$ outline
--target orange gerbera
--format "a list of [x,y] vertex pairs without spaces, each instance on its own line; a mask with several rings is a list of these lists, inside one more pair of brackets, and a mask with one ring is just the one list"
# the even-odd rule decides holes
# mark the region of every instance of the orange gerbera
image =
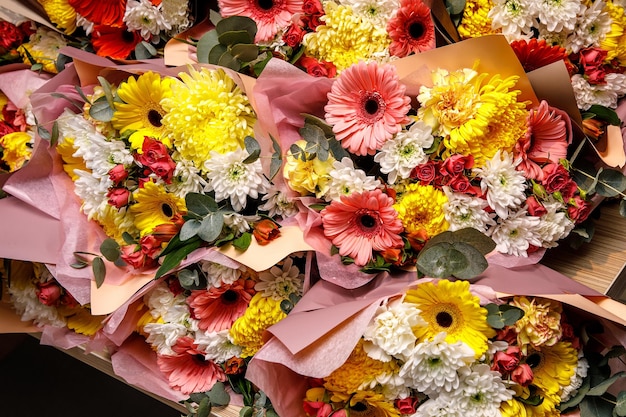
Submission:
[[115,27],[123,27],[123,19],[126,9],[127,0],[101,0],[95,1],[73,0],[68,0],[69,3],[79,15],[92,22],[96,25],[103,25]]
[[128,58],[138,43],[143,40],[138,32],[129,32],[125,25],[120,28],[102,25],[94,26],[92,38],[92,43],[97,55],[117,59],[124,59]]

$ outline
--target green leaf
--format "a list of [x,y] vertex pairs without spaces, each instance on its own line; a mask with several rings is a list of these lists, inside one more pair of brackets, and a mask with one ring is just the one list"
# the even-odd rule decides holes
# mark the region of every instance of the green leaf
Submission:
[[451,15],[456,15],[460,14],[464,11],[465,5],[465,0],[446,0],[445,4],[448,11]]
[[55,120],[53,123],[50,139],[50,146],[55,146],[58,142],[59,135],[59,131],[58,122]]
[[588,109],[582,113],[583,119],[594,118],[599,119],[613,125],[619,126],[621,123],[621,121],[615,110],[599,105],[593,105]]
[[101,85],[103,89],[105,96],[104,96],[111,107],[113,107],[113,101],[114,103],[113,95],[113,91],[110,83],[104,77],[100,76],[97,77],[97,78]]
[[507,304],[499,305],[491,303],[486,306],[488,312],[487,321],[490,326],[496,329],[500,329],[512,325],[524,315],[523,310]]
[[209,63],[209,54],[212,49],[219,44],[218,35],[216,30],[212,29],[203,35],[198,41],[196,46],[197,50],[197,57],[199,63]]
[[209,214],[202,219],[200,227],[197,232],[197,234],[200,238],[206,242],[212,242],[218,238],[222,230],[224,223],[224,218],[222,212],[216,212]]
[[229,405],[230,400],[230,396],[225,389],[225,385],[221,382],[217,382],[207,393],[212,404],[219,406]]
[[327,141],[326,136],[321,128],[315,125],[310,124],[306,124],[298,130],[303,139],[305,139],[308,143],[318,145],[323,143]]
[[259,157],[261,153],[261,148],[257,140],[250,136],[246,136],[244,140],[245,148],[249,155],[243,162],[245,164],[249,164],[255,162]]
[[157,52],[153,45],[147,42],[143,41],[135,46],[134,52],[135,58],[140,60],[145,59],[150,59],[156,56]]
[[219,35],[223,34],[227,32],[236,31],[246,31],[250,40],[246,43],[253,43],[257,32],[257,26],[254,20],[250,18],[243,16],[232,16],[223,19],[216,23],[216,29]]
[[201,240],[191,240],[189,243],[179,248],[172,252],[167,254],[164,259],[162,264],[156,272],[155,279],[157,279],[161,277],[179,265],[182,260],[189,254],[201,246]]
[[619,171],[610,169],[606,169],[598,174],[598,182],[595,189],[598,194],[605,197],[613,197],[618,195],[626,189],[626,177]]
[[248,249],[251,243],[252,239],[252,234],[248,232],[245,232],[240,236],[232,241],[232,244],[235,248],[239,250],[244,251]]
[[259,46],[252,44],[241,43],[232,46],[230,49],[230,54],[240,61],[247,62],[254,61],[258,57],[259,53]]
[[619,210],[619,212],[622,217],[626,217],[626,198],[620,201]]
[[49,131],[41,125],[38,124],[37,127],[37,132],[40,137],[44,140],[50,141],[51,137],[51,135],[50,131]]
[[208,397],[204,397],[199,404],[196,414],[197,417],[208,417],[210,416],[211,408],[212,408],[210,399]]
[[100,251],[105,258],[110,262],[114,262],[120,257],[121,253],[120,246],[115,240],[111,238],[107,238],[101,243],[100,247]]
[[210,51],[208,55],[208,59],[209,63],[216,65],[219,61],[221,57],[224,53],[228,53],[228,48],[225,46],[220,44],[216,44]]
[[221,235],[219,239],[214,242],[214,245],[218,247],[224,246],[226,244],[230,243],[235,237],[233,233],[229,233],[225,235]]
[[617,396],[615,408],[614,410],[616,415],[622,417],[626,416],[626,391],[620,391]]
[[179,233],[180,239],[181,241],[185,241],[197,236],[202,224],[200,220],[196,219],[188,219],[183,225]]
[[66,55],[62,54],[58,54],[55,63],[55,67],[58,73],[62,72],[65,68],[65,67],[68,63],[72,62],[72,58]]
[[184,270],[179,271],[177,275],[180,284],[184,289],[191,290],[197,290],[202,289],[206,287],[206,283],[201,281],[197,270],[182,269]]
[[220,56],[217,62],[217,65],[229,68],[235,71],[239,71],[241,68],[241,64],[239,60],[238,60],[234,57],[227,51]]
[[210,213],[216,212],[219,208],[214,198],[208,195],[200,193],[190,193],[185,196],[185,201],[188,213],[190,212],[196,215],[200,218],[204,217]]
[[94,276],[97,288],[100,288],[104,281],[106,273],[106,268],[103,259],[100,257],[95,257],[92,262],[92,269]]
[[269,180],[271,181],[277,174],[282,166],[282,155],[281,151],[280,146],[274,137],[270,135],[274,152],[271,159],[270,170]]
[[[454,277],[468,280],[476,277],[486,270],[488,266],[488,262],[480,251],[474,247],[464,242],[457,242],[453,244],[453,249],[464,257],[465,261],[463,262],[459,260],[456,264],[452,265],[453,268],[451,272]],[[454,252],[450,256],[457,256]]]
[[219,33],[218,38],[220,44],[230,46],[238,44],[250,44],[254,42],[254,39],[250,37],[248,32],[244,30],[235,30],[222,33]]
[[328,124],[325,120],[318,117],[312,114],[302,113],[303,118],[304,116],[305,126],[310,125],[318,127],[324,132],[325,137],[334,137],[334,133],[332,130],[332,126]]
[[422,273],[433,278],[446,278],[452,276],[452,271],[461,270],[467,266],[468,262],[463,254],[455,250],[451,244],[443,242],[442,243],[423,249],[417,259],[417,267]]
[[114,111],[110,104],[105,97],[99,97],[92,105],[89,110],[90,116],[99,121],[106,122],[111,121],[113,117]]
[[494,250],[496,245],[492,239],[476,229],[472,228],[464,228],[453,232],[449,231],[443,232],[435,236],[428,241],[427,246],[438,244],[442,242],[453,243],[462,242],[470,245],[474,247],[484,255],[485,255]]
[[135,244],[137,243],[133,237],[127,232],[123,232],[122,237],[122,238],[126,244]]
[[580,417],[612,417],[612,413],[613,409],[612,405],[607,401],[601,397],[585,397],[580,404]]
[[222,17],[218,12],[212,9],[210,9],[209,18],[211,23],[216,26],[223,18]]
[[617,380],[626,376],[626,371],[622,371],[613,375],[607,379],[596,385],[591,387],[587,395],[592,396],[599,396],[605,394],[609,387]]
[[584,399],[587,394],[589,390],[590,386],[589,378],[585,378],[583,381],[581,386],[578,390],[577,394],[571,398],[564,402],[559,405],[559,410],[564,411],[577,406]]

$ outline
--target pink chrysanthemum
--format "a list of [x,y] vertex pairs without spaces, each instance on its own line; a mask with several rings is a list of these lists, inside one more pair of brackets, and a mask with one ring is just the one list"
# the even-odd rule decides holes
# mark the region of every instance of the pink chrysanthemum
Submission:
[[229,285],[225,285],[218,287],[211,287],[206,290],[197,290],[192,292],[187,301],[192,310],[193,315],[199,322],[198,327],[208,332],[216,332],[230,328],[236,319],[243,315],[254,293],[254,281],[242,278]]
[[221,367],[211,360],[205,360],[206,353],[199,350],[191,337],[181,337],[172,348],[176,355],[157,355],[157,363],[161,372],[167,376],[170,386],[175,389],[180,391],[184,394],[190,394],[196,392],[204,392],[210,390],[218,380],[222,382],[226,380],[226,376]]
[[324,235],[331,240],[333,244],[339,248],[340,255],[352,257],[359,266],[365,265],[373,258],[373,251],[382,251],[393,248],[400,248],[404,245],[400,234],[403,230],[402,222],[397,218],[397,213],[393,207],[394,199],[384,193],[379,189],[358,193],[354,193],[348,196],[342,196],[340,201],[334,201],[321,212]]
[[326,121],[333,126],[333,131],[344,148],[357,155],[372,155],[388,140],[401,130],[402,126],[410,121],[406,114],[410,108],[410,98],[405,95],[406,86],[401,84],[393,66],[389,65],[380,66],[375,62],[368,63],[360,62],[343,71],[333,84],[331,90],[328,94],[328,102],[324,109]]
[[515,150],[516,157],[521,157],[522,161],[516,169],[523,171],[526,177],[542,181],[544,174],[540,165],[550,162],[558,163],[560,159],[567,157],[567,150],[572,138],[570,117],[564,111],[550,107],[546,101],[542,101],[539,106],[530,111],[527,118],[527,131],[525,136],[516,143]]
[[435,48],[435,31],[434,24],[432,20],[429,7],[419,0],[403,0],[395,16],[387,23],[387,31],[392,41],[389,51],[392,56],[403,57]]
[[271,40],[280,30],[288,26],[291,22],[292,17],[297,13],[302,13],[303,0],[218,0],[219,10],[223,17],[235,16],[235,15],[248,17],[255,21],[257,25],[257,33],[255,38],[255,42],[262,42]]

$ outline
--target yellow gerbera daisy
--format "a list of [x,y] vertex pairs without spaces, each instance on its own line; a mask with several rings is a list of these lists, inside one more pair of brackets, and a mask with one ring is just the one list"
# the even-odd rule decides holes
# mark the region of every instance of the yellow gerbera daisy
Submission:
[[88,309],[82,308],[75,308],[71,310],[72,314],[68,316],[66,316],[67,326],[70,330],[74,330],[76,333],[85,335],[92,336],[103,327],[103,321],[107,316],[93,316]]
[[325,24],[317,26],[316,31],[305,36],[302,42],[305,48],[305,53],[320,60],[332,62],[339,72],[361,61],[369,61],[374,55],[383,53],[391,44],[391,40],[385,30],[377,29],[370,21],[354,15],[351,7],[339,5],[332,1],[324,3]]
[[416,304],[417,308],[421,311],[421,316],[426,322],[427,326],[418,326],[412,330],[419,341],[432,340],[438,333],[446,332],[446,342],[451,343],[462,341],[472,348],[478,358],[488,349],[487,338],[495,336],[495,331],[487,323],[487,310],[480,306],[479,298],[471,294],[469,281],[457,281],[441,280],[436,283],[430,282],[418,285],[416,289],[408,289],[404,302]]
[[22,167],[30,158],[32,153],[32,149],[29,145],[32,139],[31,135],[26,132],[22,132],[18,131],[7,134],[0,138],[0,145],[1,159],[9,166],[9,172],[15,171]]
[[38,0],[44,9],[51,22],[61,29],[67,34],[72,34],[76,28],[76,21],[77,15],[75,9],[69,4],[68,0]]
[[347,403],[350,417],[400,417],[401,415],[398,409],[394,407],[393,403],[385,399],[383,395],[370,390],[358,391],[349,395],[341,393],[332,393],[331,400]]
[[136,78],[131,77],[126,81],[121,83],[117,89],[117,95],[123,102],[115,102],[115,110],[112,120],[113,126],[121,132],[128,130],[141,130],[143,135],[158,138],[167,146],[171,148],[171,143],[162,135],[165,130],[162,121],[166,112],[161,104],[161,100],[172,96],[172,86],[174,79],[170,77],[161,77],[158,73],[147,72]]
[[180,198],[173,194],[167,192],[163,186],[152,182],[148,182],[144,184],[145,185],[134,193],[134,200],[137,202],[131,206],[129,210],[134,216],[135,227],[140,231],[141,236],[151,233],[156,226],[163,224],[173,224],[172,218],[178,214],[184,214],[186,207],[184,199]]
[[521,90],[511,90],[518,80],[518,76],[511,76],[504,79],[497,75],[487,80],[488,73],[479,74],[470,69],[457,70],[451,73],[442,69],[433,72],[433,88],[421,87],[418,99],[421,105],[417,115],[433,128],[433,133],[444,137],[443,143],[445,147],[442,157],[447,157],[453,154],[473,155],[476,167],[481,167],[485,161],[490,160],[498,150],[511,151],[517,142],[526,132],[526,103],[516,101]]
[[[4,109],[8,102],[9,101],[7,96],[0,91],[0,109]],[[1,111],[0,114],[0,121],[4,121],[4,116]]]
[[605,4],[605,11],[610,15],[611,19],[610,31],[606,35],[604,39],[600,41],[600,47],[608,52],[604,62],[609,63],[616,58],[622,66],[626,64],[626,33],[624,29],[626,26],[626,11],[623,7],[608,0]]
[[230,330],[230,336],[232,337],[233,343],[243,347],[242,355],[243,358],[252,356],[262,347],[264,342],[263,337],[264,330],[286,317],[286,315],[280,307],[281,300],[275,300],[270,297],[264,297],[260,291],[253,296],[243,316],[239,317],[234,323]]
[[424,230],[428,237],[432,237],[444,231],[448,230],[449,226],[443,210],[444,204],[448,202],[447,196],[441,191],[430,185],[409,184],[405,189],[398,202],[393,207],[398,213],[398,217],[401,221],[407,233],[414,234]]
[[202,68],[200,72],[190,67],[190,73],[179,73],[181,80],[175,80],[172,85],[172,95],[163,99],[161,104],[167,113],[162,120],[167,134],[171,135],[174,144],[183,159],[193,161],[196,166],[202,170],[204,161],[208,160],[212,150],[222,154],[243,148],[245,136],[253,136],[253,127],[257,119],[248,98],[232,79],[222,70]]
[[526,359],[526,363],[529,364],[533,372],[533,384],[542,391],[545,397],[549,397],[553,402],[559,402],[562,387],[569,385],[571,377],[575,374],[578,361],[578,353],[576,349],[572,347],[571,342],[559,342],[551,346],[546,346],[539,349],[530,351]]
[[469,0],[466,1],[460,25],[457,28],[460,36],[465,39],[483,36],[496,33],[492,28],[492,21],[488,16],[489,11],[493,8],[493,0]]

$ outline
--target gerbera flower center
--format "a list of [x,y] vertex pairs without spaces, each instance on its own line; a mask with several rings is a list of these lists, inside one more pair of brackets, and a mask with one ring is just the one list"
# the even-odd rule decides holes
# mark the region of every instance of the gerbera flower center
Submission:
[[129,43],[134,43],[135,39],[133,32],[125,31],[124,30],[121,34],[121,37],[124,42]]
[[195,362],[200,365],[201,365],[205,364],[206,360],[204,355],[202,354],[196,354],[192,356],[194,362]]
[[361,110],[360,115],[362,119],[367,121],[371,123],[379,120],[384,115],[386,107],[386,103],[380,93],[376,91],[371,92],[365,92],[361,94]]
[[162,118],[161,114],[157,111],[153,109],[150,109],[147,114],[147,118],[150,124],[155,127],[159,128],[163,125],[162,124],[161,120]]
[[449,328],[453,323],[453,318],[451,314],[447,312],[444,311],[440,312],[436,315],[436,321],[438,325],[445,328]]
[[266,11],[267,11],[271,10],[274,6],[274,1],[272,0],[259,0],[257,3],[258,7],[263,10]]
[[527,357],[526,362],[532,369],[536,369],[541,364],[542,360],[542,358],[540,354],[535,352],[531,354]]
[[367,235],[373,235],[377,233],[380,226],[378,216],[374,213],[368,210],[359,210],[356,214],[356,223],[359,231]]
[[420,40],[424,34],[425,33],[425,29],[421,21],[413,21],[415,22],[411,22],[408,26],[408,33],[411,38],[415,40]]
[[169,218],[170,217],[172,217],[174,213],[174,211],[170,205],[165,203],[161,205],[161,209],[164,215]]
[[238,299],[238,295],[236,291],[230,290],[228,290],[223,293],[221,297],[223,302],[229,304],[235,303]]

